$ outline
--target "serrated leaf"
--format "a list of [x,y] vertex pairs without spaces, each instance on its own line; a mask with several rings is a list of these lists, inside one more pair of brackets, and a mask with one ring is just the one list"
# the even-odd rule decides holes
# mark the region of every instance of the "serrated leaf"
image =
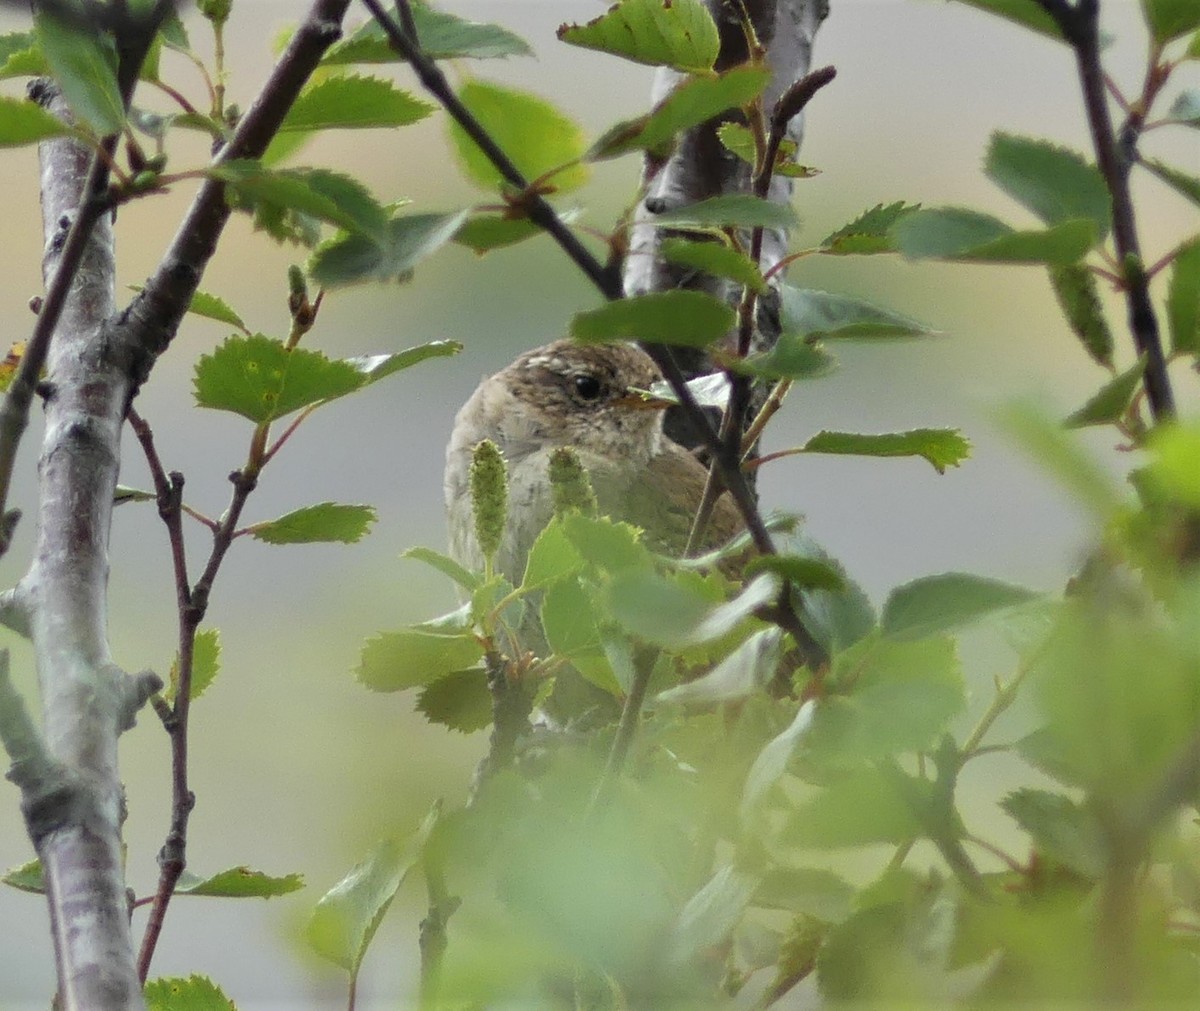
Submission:
[[560,521],[554,520],[545,527],[535,540],[529,551],[521,586],[522,591],[532,590],[549,584],[577,572],[584,564],[583,558],[570,541]]
[[426,818],[420,828],[407,840],[386,839],[377,844],[364,860],[319,900],[307,927],[306,936],[316,953],[348,970],[352,978],[356,977],[363,958],[380,923],[400,886],[421,856],[426,843],[440,816],[440,803]]
[[563,24],[557,30],[558,39],[573,45],[609,53],[639,63],[655,66],[669,66],[685,72],[703,73],[712,69],[720,47],[720,39],[711,16],[700,0],[622,0],[602,15],[583,25]]
[[1031,29],[1041,34],[1059,41],[1066,41],[1057,24],[1037,0],[959,0],[962,2]]
[[409,549],[402,553],[401,557],[420,561],[446,576],[460,586],[469,591],[477,589],[481,581],[479,575],[470,571],[448,556],[424,547],[417,546]]
[[1070,428],[1110,424],[1120,419],[1126,412],[1141,382],[1147,364],[1144,354],[1133,366],[1111,379],[1080,408],[1065,419],[1064,424]]
[[460,342],[451,340],[441,340],[430,342],[390,354],[359,356],[342,359],[342,362],[355,368],[363,377],[363,386],[369,385],[386,377],[430,359],[453,356],[461,352],[463,346]]
[[19,890],[37,894],[45,894],[45,879],[40,860],[35,859],[24,864],[6,871],[0,881],[9,886]]
[[1001,801],[1001,807],[1014,818],[1031,837],[1040,854],[1062,863],[1085,877],[1100,878],[1106,869],[1106,848],[1101,829],[1092,814],[1066,796],[1041,790],[1022,788],[1009,794]]
[[192,975],[186,978],[178,977],[162,977],[147,981],[144,987],[143,996],[148,1011],[237,1011],[234,1004],[208,977]]
[[312,83],[299,94],[280,127],[280,132],[399,127],[418,122],[432,113],[435,106],[417,99],[385,79],[356,75],[338,75]]
[[992,135],[985,161],[985,173],[1003,190],[1035,214],[1049,227],[1077,219],[1087,219],[1094,222],[1097,236],[1102,239],[1111,228],[1111,200],[1102,175],[1096,167],[1086,162],[1079,154],[1044,141],[997,132]]
[[256,207],[260,205],[302,213],[351,232],[380,238],[385,234],[388,222],[384,209],[361,183],[345,174],[317,168],[268,169],[254,160],[230,160],[206,169],[208,175],[225,183],[236,196]]
[[[219,674],[221,648],[218,628],[210,628],[197,631],[194,638],[189,697],[193,701],[201,696]],[[167,687],[163,694],[168,703],[173,705],[178,692],[179,684],[180,656],[177,652],[170,667]]]
[[297,347],[289,350],[280,342],[261,335],[247,337],[231,336],[211,354],[200,357],[194,372],[194,393],[198,406],[236,413],[256,423],[267,423],[311,404],[341,396],[360,388],[364,382],[362,374],[351,365],[330,359],[318,352]]
[[649,551],[640,541],[641,532],[631,525],[606,518],[586,516],[579,513],[571,513],[561,517],[556,521],[585,562],[607,572],[618,572],[629,569],[646,569],[652,565],[652,557]]
[[892,640],[909,640],[956,630],[998,611],[1024,604],[1038,598],[1039,594],[1025,588],[995,580],[964,573],[946,573],[917,579],[892,591],[884,607],[881,623],[883,634]]
[[1142,159],[1140,163],[1172,188],[1195,204],[1200,205],[1200,177],[1187,174],[1154,159]]
[[1170,270],[1166,308],[1172,352],[1194,354],[1200,353],[1200,237],[1176,251]]
[[62,121],[31,101],[0,96],[0,147],[16,147],[39,142],[49,137],[65,135],[71,132]]
[[829,234],[820,244],[823,251],[837,255],[859,255],[894,251],[895,247],[891,232],[897,221],[906,215],[920,209],[920,205],[909,205],[902,200],[888,205],[880,204],[864,212],[852,221]]
[[[422,52],[431,59],[474,58],[504,58],[510,56],[530,56],[534,53],[526,42],[510,30],[495,24],[474,22],[420,3],[410,7]],[[399,61],[400,57],[391,47],[387,37],[376,22],[370,20],[344,40],[331,47],[322,60],[322,65],[338,65],[354,63],[386,63]],[[390,17],[398,19],[394,7]]]
[[[725,148],[750,165],[756,165],[757,155],[754,134],[748,127],[740,123],[728,122],[721,125],[717,131],[718,138]],[[785,139],[779,147],[772,170],[773,175],[791,178],[809,178],[818,174],[818,170],[795,162],[794,157],[798,149],[794,141]]]
[[367,505],[348,505],[326,502],[295,510],[276,519],[248,526],[245,530],[257,540],[271,544],[288,544],[325,542],[356,543],[366,534],[378,516],[374,507]]
[[50,69],[45,60],[40,49],[33,42],[30,35],[31,43],[25,48],[19,48],[4,54],[3,60],[0,64],[0,79],[7,79],[17,77],[30,77],[45,76],[50,73]]
[[576,314],[570,323],[570,336],[583,343],[606,343],[623,339],[637,339],[658,343],[694,347],[706,347],[728,334],[736,319],[735,312],[724,302],[702,291],[675,289],[664,292],[656,292],[610,302],[597,309]]
[[203,878],[185,870],[176,888],[176,893],[197,896],[237,898],[270,898],[289,894],[304,887],[303,875],[295,873],[277,877],[243,866],[237,866]]
[[590,161],[610,159],[637,150],[664,150],[678,133],[709,121],[727,110],[742,107],[755,100],[770,80],[770,70],[748,64],[734,68],[714,77],[685,78],[646,115],[618,123],[608,129],[590,147],[585,156]]
[[416,707],[429,722],[442,725],[453,731],[469,734],[486,728],[493,720],[493,706],[485,672],[477,668],[453,672],[424,687],[417,695]]
[[944,473],[947,467],[958,465],[970,455],[970,444],[956,429],[918,429],[899,433],[867,434],[821,431],[802,446],[800,452],[858,455],[882,457],[918,456],[925,459],[940,473]]
[[121,132],[125,124],[125,109],[117,79],[118,60],[116,46],[110,34],[99,30],[82,20],[69,20],[40,9],[35,16],[35,32],[38,45],[73,112],[99,136],[106,136]]
[[1082,263],[1052,266],[1048,269],[1051,285],[1068,324],[1093,359],[1101,365],[1110,366],[1112,362],[1113,338],[1101,306],[1095,275]]
[[728,278],[759,293],[765,292],[767,285],[760,270],[746,254],[719,241],[698,241],[676,238],[665,239],[660,248],[661,256],[669,262],[693,268],[713,276]]
[[396,217],[387,223],[381,235],[376,238],[363,234],[341,234],[321,243],[314,251],[307,266],[307,273],[315,282],[328,289],[371,281],[390,282],[407,280],[416,265],[452,239],[465,219],[467,211],[445,214],[416,214]]
[[992,216],[960,208],[920,209],[902,217],[893,228],[892,235],[900,252],[909,259],[934,258],[988,262],[1033,263],[1068,263],[1078,261],[1097,241],[1094,222],[1087,220],[1070,220],[1043,231],[1017,231]]
[[1200,27],[1200,10],[1193,0],[1141,0],[1144,16],[1153,37],[1158,43],[1165,43]]
[[785,285],[780,288],[780,321],[783,334],[806,338],[817,337],[825,339],[866,339],[927,336],[935,333],[933,328],[911,317],[855,297]]
[[632,634],[652,644],[674,649],[711,642],[727,634],[761,607],[771,602],[779,590],[779,579],[769,574],[759,575],[731,600],[716,605],[680,576],[670,577],[643,570],[630,570],[615,575],[605,592],[607,609],[620,624]]
[[729,702],[736,702],[763,692],[776,673],[781,656],[782,634],[778,628],[772,627],[755,632],[703,676],[662,692],[656,698],[657,704],[712,706]]
[[776,866],[771,867],[754,897],[754,906],[785,910],[797,914],[806,915],[827,923],[839,923],[849,915],[858,891],[842,878],[830,871],[803,867]]
[[469,631],[465,633],[439,634],[414,628],[395,632],[377,634],[364,643],[355,677],[371,690],[391,692],[428,685],[453,672],[465,669],[477,663],[483,656],[482,646]]
[[[548,183],[555,191],[564,192],[578,187],[586,181],[589,170],[580,161],[586,149],[585,137],[579,126],[549,102],[536,95],[472,79],[459,90],[459,99],[527,180],[534,181],[548,175]],[[497,169],[460,126],[451,121],[449,125],[450,137],[460,165],[469,181],[487,190],[495,190],[507,185]]]
[[802,703],[790,725],[765,745],[756,757],[748,773],[743,787],[739,816],[744,828],[751,829],[750,819],[765,799],[770,791],[785,773],[793,755],[805,742],[812,729],[817,710],[816,700],[810,699]]
[[789,205],[773,202],[746,194],[726,194],[658,213],[648,220],[655,224],[675,228],[697,227],[702,228],[731,226],[744,227],[768,227],[788,230],[798,223],[795,213]]

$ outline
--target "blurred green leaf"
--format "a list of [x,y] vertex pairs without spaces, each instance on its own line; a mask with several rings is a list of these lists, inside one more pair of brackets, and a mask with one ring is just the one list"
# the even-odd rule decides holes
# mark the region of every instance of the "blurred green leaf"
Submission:
[[19,890],[37,894],[45,894],[45,880],[40,860],[35,859],[24,864],[6,871],[0,879],[3,883]]
[[100,137],[120,133],[125,124],[126,114],[117,79],[118,56],[116,46],[110,34],[80,20],[62,18],[47,10],[39,10],[35,16],[35,32],[38,45],[73,112]]
[[1196,355],[1200,350],[1200,237],[1181,247],[1175,254],[1169,275],[1166,311],[1172,352]]
[[483,657],[483,648],[471,633],[439,634],[414,628],[395,632],[377,634],[364,643],[355,677],[371,690],[388,692],[425,686],[449,674],[473,666]]
[[948,467],[958,465],[970,455],[970,443],[955,429],[918,429],[899,433],[867,434],[821,431],[801,447],[801,452],[882,457],[919,456],[926,460],[941,474]]
[[817,701],[810,699],[802,704],[788,727],[769,741],[757,755],[746,778],[742,793],[740,808],[740,817],[744,828],[752,830],[751,817],[785,773],[792,757],[801,746],[806,746],[817,715]]
[[781,289],[780,317],[783,333],[791,335],[837,339],[905,337],[927,336],[935,332],[931,327],[905,315],[854,297],[785,285]]
[[1168,110],[1167,117],[1170,121],[1190,126],[1200,127],[1200,89],[1185,89],[1178,94]]
[[697,227],[702,228],[733,226],[749,228],[759,226],[788,230],[799,222],[790,205],[774,202],[746,194],[727,194],[660,212],[647,220],[653,224],[675,228]]
[[735,359],[728,364],[733,371],[767,380],[789,379],[797,380],[818,378],[827,374],[835,367],[835,361],[829,353],[808,338],[794,333],[784,333],[768,351],[752,354],[743,359]]
[[452,672],[421,689],[417,696],[416,707],[429,722],[442,725],[453,731],[469,734],[485,728],[491,723],[493,718],[492,697],[488,687],[486,673],[478,668]]
[[300,348],[287,349],[282,343],[259,334],[249,337],[231,336],[212,353],[201,357],[194,370],[194,393],[198,406],[237,413],[255,423],[269,422],[311,404],[344,395],[359,388],[363,382],[361,374],[348,364],[330,359],[318,352]]
[[1069,428],[1075,428],[1114,423],[1124,416],[1141,382],[1146,365],[1146,359],[1143,355],[1133,366],[1111,379],[1080,408],[1065,419],[1064,424]]
[[912,205],[899,201],[888,205],[880,204],[864,212],[852,221],[831,233],[819,245],[824,252],[838,255],[870,254],[896,251],[892,231],[897,221],[906,215],[920,209],[919,205]]
[[460,586],[469,591],[476,589],[481,581],[480,576],[465,568],[452,558],[428,548],[418,546],[408,549],[402,553],[401,557],[414,559],[423,562],[449,578]]
[[1095,275],[1082,263],[1050,265],[1049,276],[1054,292],[1068,324],[1093,359],[1101,365],[1112,366],[1113,338],[1100,303]]
[[776,865],[771,868],[763,879],[753,899],[753,904],[762,907],[786,910],[797,914],[809,916],[827,923],[838,923],[849,915],[852,902],[857,893],[856,889],[835,873],[820,869]]
[[1034,601],[1040,595],[1028,589],[999,581],[965,573],[945,573],[914,580],[892,591],[884,607],[881,624],[884,635],[893,640],[909,640],[959,629],[997,611]]
[[[547,101],[532,94],[472,79],[459,90],[459,99],[527,180],[536,181],[545,177],[555,191],[562,192],[577,188],[587,180],[588,168],[580,162],[586,148],[585,136],[578,125]],[[469,181],[487,190],[497,190],[507,185],[498,171],[457,123],[449,122],[450,137],[460,165]]]
[[21,31],[0,34],[0,79],[18,76],[34,76],[46,73],[48,69],[36,47],[36,41],[33,33]]
[[452,239],[465,219],[467,211],[447,214],[417,214],[395,217],[386,224],[381,235],[374,237],[363,234],[340,234],[322,243],[314,250],[306,271],[315,282],[326,288],[333,288],[371,281],[389,282],[407,280],[416,265]]
[[356,978],[364,956],[397,891],[415,864],[420,860],[426,843],[440,816],[440,801],[412,836],[405,840],[387,839],[380,841],[362,862],[320,899],[309,921],[306,933],[309,943],[318,954],[347,970],[352,978]]
[[[840,777],[827,788],[823,788],[792,807],[782,838],[788,844],[817,849],[839,848],[881,843],[900,844],[925,834],[918,814],[879,770],[873,767],[866,767]],[[934,785],[928,781],[904,775],[903,778],[912,794],[927,803],[932,803]]]
[[655,66],[669,66],[684,72],[703,73],[711,70],[721,44],[712,16],[699,0],[673,0],[669,4],[659,0],[621,0],[605,13],[584,25],[564,24],[557,31],[558,39],[573,45],[605,52],[639,63]]
[[1200,176],[1190,175],[1180,171],[1158,160],[1150,158],[1143,158],[1139,162],[1168,185],[1195,204],[1200,205]]
[[[455,243],[466,246],[481,255],[493,250],[513,245],[543,234],[543,229],[527,217],[509,217],[504,214],[483,213],[472,215],[464,221],[452,239]],[[569,209],[558,213],[558,218],[564,223],[569,224],[579,218],[578,209]]]
[[427,360],[443,357],[451,357],[461,352],[463,345],[457,341],[449,340],[439,340],[412,347],[398,352],[376,355],[358,356],[342,359],[343,363],[354,367],[363,377],[363,386],[369,385],[397,372],[405,370]]
[[669,262],[693,268],[713,276],[728,278],[759,293],[765,291],[767,287],[760,270],[745,253],[717,241],[697,241],[675,238],[663,240],[660,249],[661,256]]
[[[189,697],[192,700],[198,699],[213,682],[220,671],[221,648],[218,628],[208,628],[197,631],[194,638]],[[170,667],[167,686],[162,694],[169,704],[173,705],[179,689],[180,658],[177,651]]]
[[280,132],[399,127],[418,122],[433,112],[434,106],[415,98],[388,81],[380,78],[356,75],[339,75],[319,80],[307,86],[297,97],[280,127]]
[[1157,42],[1164,43],[1200,27],[1200,11],[1193,0],[1141,0],[1144,16],[1153,37]]
[[[193,295],[187,311],[196,315],[235,327],[249,337],[250,332],[240,315],[223,299],[218,296],[198,290]],[[127,287],[136,292],[142,292],[143,286],[139,284],[132,284]]]
[[989,262],[1034,263],[1069,263],[1080,259],[1097,241],[1094,222],[1083,219],[1069,220],[1043,231],[1017,231],[992,216],[969,210],[955,208],[920,209],[899,219],[892,231],[898,250],[910,259],[933,258]]
[[1156,486],[1160,488],[1168,499],[1194,509],[1200,509],[1200,427],[1193,422],[1154,428],[1147,443],[1152,459],[1150,474]]
[[1062,863],[1085,877],[1098,878],[1104,874],[1106,863],[1106,848],[1100,826],[1090,812],[1066,796],[1037,789],[1023,788],[1006,795],[1000,806],[1012,816],[1031,837],[1040,855]]
[[836,592],[845,589],[846,583],[843,573],[834,565],[819,559],[791,554],[774,554],[753,557],[745,564],[745,575],[752,575],[762,571],[773,572],[781,578],[790,582],[798,589],[819,589]]
[[713,641],[727,634],[777,594],[779,585],[776,577],[766,574],[756,577],[732,600],[716,605],[698,591],[693,581],[684,578],[687,572],[666,576],[651,571],[631,570],[616,574],[606,590],[607,608],[617,621],[631,633],[649,643],[669,648],[680,648]]
[[[414,3],[410,7],[421,48],[425,55],[433,59],[476,58],[482,59],[533,55],[533,51],[525,41],[511,31],[496,24],[474,22],[434,8],[424,3]],[[381,28],[373,20],[367,22],[347,37],[330,48],[322,60],[322,65],[339,65],[353,63],[388,63],[400,60]],[[397,21],[396,10],[392,7],[391,17]]]
[[985,162],[985,172],[1000,188],[1035,214],[1049,227],[1078,219],[1094,221],[1097,236],[1102,239],[1111,228],[1111,200],[1102,175],[1096,167],[1086,162],[1079,154],[1046,142],[996,131],[992,136]]
[[701,291],[677,289],[636,296],[607,303],[598,309],[577,313],[570,323],[570,336],[584,343],[604,343],[622,339],[639,339],[658,343],[697,347],[708,346],[728,334],[736,319],[734,311],[723,301]]
[[234,1003],[226,997],[219,987],[206,977],[194,974],[186,978],[178,977],[162,977],[147,981],[143,993],[147,1011],[237,1011]]
[[776,674],[781,656],[781,634],[778,628],[772,627],[755,632],[704,675],[662,692],[656,698],[656,704],[712,706],[720,703],[735,702],[762,692]]
[[[717,130],[718,138],[725,148],[750,165],[756,165],[757,155],[753,132],[746,126],[740,123],[725,122]],[[773,175],[794,178],[809,178],[820,173],[816,169],[796,163],[794,159],[797,149],[796,144],[790,140],[784,140],[779,148],[772,171]]]
[[273,877],[259,871],[243,866],[237,866],[203,878],[185,870],[176,888],[176,893],[197,896],[237,898],[270,898],[289,894],[304,887],[303,876],[299,874],[291,874],[281,877]]
[[541,618],[547,641],[555,653],[567,657],[600,652],[600,636],[589,595],[575,579],[563,578],[548,586],[544,593],[541,608]]
[[1029,28],[1041,34],[1060,41],[1065,41],[1060,29],[1038,0],[959,0],[962,2]]
[[0,147],[15,147],[39,142],[48,137],[67,135],[70,131],[63,122],[31,101],[0,96]]
[[274,520],[258,523],[244,529],[257,540],[271,544],[288,544],[326,542],[356,543],[366,534],[378,516],[374,507],[366,505],[348,505],[326,502],[295,510]]
[[706,884],[689,899],[680,912],[671,932],[669,957],[677,964],[687,964],[726,941],[742,917],[759,883],[759,876],[740,869],[732,864],[726,864],[716,871]]
[[1192,38],[1185,53],[1185,57],[1191,59],[1200,59],[1200,30]]

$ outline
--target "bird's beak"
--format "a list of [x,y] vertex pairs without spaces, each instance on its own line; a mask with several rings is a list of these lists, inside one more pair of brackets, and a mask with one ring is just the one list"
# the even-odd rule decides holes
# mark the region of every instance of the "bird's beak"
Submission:
[[635,410],[664,410],[676,405],[676,401],[661,397],[647,390],[631,387],[626,390],[624,394],[616,399],[614,403],[622,407]]

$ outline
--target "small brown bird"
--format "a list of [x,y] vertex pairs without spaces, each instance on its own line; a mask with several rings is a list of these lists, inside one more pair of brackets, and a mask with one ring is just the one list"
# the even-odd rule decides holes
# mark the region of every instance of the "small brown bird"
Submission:
[[[647,389],[662,377],[651,357],[632,344],[584,345],[562,340],[527,352],[503,370],[483,380],[458,413],[447,450],[445,489],[451,553],[461,564],[479,570],[484,563],[475,539],[468,475],[474,447],[483,439],[495,441],[507,461],[509,472],[509,517],[496,560],[496,569],[514,584],[520,581],[530,546],[554,513],[547,470],[550,456],[557,447],[573,446],[591,477],[601,514],[642,527],[649,544],[657,550],[681,554],[705,485],[706,470],[694,457],[663,434],[662,410],[648,409],[630,389]],[[721,544],[742,528],[741,517],[726,494],[717,500],[705,539],[705,548]]]

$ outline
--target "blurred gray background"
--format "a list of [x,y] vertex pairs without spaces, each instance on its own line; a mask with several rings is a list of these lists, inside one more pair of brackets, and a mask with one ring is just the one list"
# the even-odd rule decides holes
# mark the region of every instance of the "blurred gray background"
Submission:
[[[480,259],[457,247],[438,253],[406,286],[353,289],[329,298],[307,343],[336,356],[390,351],[444,337],[467,345],[458,359],[434,361],[319,412],[269,468],[246,513],[252,523],[319,500],[373,503],[381,515],[373,535],[349,549],[237,542],[218,580],[208,617],[223,635],[223,674],[193,711],[191,861],[198,874],[246,863],[271,873],[304,872],[308,889],[269,903],[182,898],[173,903],[153,974],[209,973],[243,1009],[343,1006],[340,975],[307,953],[299,936],[309,908],[381,835],[411,831],[434,798],[460,799],[484,742],[425,726],[406,695],[372,695],[350,675],[365,636],[440,614],[454,603],[448,584],[399,554],[413,544],[442,548],[441,455],[454,413],[479,379],[524,349],[560,335],[573,312],[598,305],[598,296],[547,239]],[[823,427],[871,432],[922,426],[960,426],[976,447],[970,461],[942,477],[921,461],[798,457],[767,467],[761,483],[765,505],[803,512],[809,532],[838,556],[878,603],[897,584],[930,572],[965,569],[1053,591],[1071,574],[1092,532],[1059,489],[995,429],[995,408],[1028,395],[1064,415],[1104,380],[1064,331],[1042,270],[914,265],[891,259],[807,259],[792,268],[790,282],[868,297],[932,323],[943,336],[923,343],[839,347],[840,371],[797,388],[765,440],[768,451],[796,444]],[[798,244],[811,244],[875,203],[897,200],[978,207],[1018,224],[1033,224],[980,174],[981,158],[994,128],[1051,139],[1090,152],[1069,52],[960,5],[936,0],[835,0],[814,57],[840,73],[811,107],[802,159],[823,173],[797,185]],[[557,24],[594,18],[602,6],[577,0],[445,0],[449,11],[510,26],[534,44],[538,58],[454,65],[451,74],[500,81],[550,97],[595,135],[614,121],[646,110],[651,70],[556,43]],[[168,466],[186,473],[188,502],[215,516],[227,500],[226,474],[245,458],[248,423],[191,407],[194,360],[227,335],[224,327],[190,318],[138,401]],[[166,539],[151,504],[119,508],[112,535],[111,636],[116,660],[126,668],[166,670],[174,650],[175,615]],[[294,161],[354,171],[384,200],[410,197],[420,208],[451,209],[487,199],[460,179],[448,156],[441,114],[405,131],[328,135]],[[25,304],[41,287],[36,155],[28,148],[0,156],[5,222],[0,254],[0,340],[23,339],[32,319]],[[300,253],[278,247],[235,219],[202,286],[238,307],[251,328],[278,335],[287,327],[285,269]],[[129,878],[140,895],[151,890],[169,803],[167,738],[150,715],[121,744],[129,801]],[[54,984],[46,911],[40,898],[0,888],[0,1008],[46,1007]],[[269,70],[273,39],[304,11],[300,0],[238,0],[229,28],[230,98],[245,105]],[[420,891],[403,894],[366,962],[359,1007],[402,1007],[411,988]],[[151,271],[190,197],[189,186],[120,210],[119,283],[138,283]],[[1138,179],[1135,190],[1148,262],[1197,229],[1197,210],[1149,179]],[[1138,87],[1145,44],[1134,0],[1105,3],[1112,75],[1131,92]],[[579,199],[589,222],[606,228],[633,196],[639,165],[634,156],[598,167]],[[15,582],[28,560],[39,430],[33,426],[23,446],[15,501],[27,514],[0,581]],[[989,679],[1011,662],[993,637],[978,634],[965,643],[974,679],[973,713],[987,704]],[[30,859],[14,787],[0,785],[0,867]],[[1198,166],[1194,137],[1156,130],[1146,147],[1185,168]],[[985,820],[1006,768],[979,761],[968,809]],[[1108,432],[1086,438],[1117,473],[1130,464]],[[176,86],[197,97],[200,83],[188,64],[170,58],[163,63]],[[137,445],[127,438],[123,482],[149,486]],[[22,684],[32,690],[29,649],[4,632]],[[172,159],[176,170],[203,156],[203,143],[189,140]],[[187,13],[194,46],[209,50],[203,21]],[[1196,388],[1182,370],[1177,377],[1185,412]],[[194,570],[208,547],[199,527],[192,532]],[[6,32],[25,24],[6,9],[0,23]],[[1195,63],[1176,78],[1196,86]]]

